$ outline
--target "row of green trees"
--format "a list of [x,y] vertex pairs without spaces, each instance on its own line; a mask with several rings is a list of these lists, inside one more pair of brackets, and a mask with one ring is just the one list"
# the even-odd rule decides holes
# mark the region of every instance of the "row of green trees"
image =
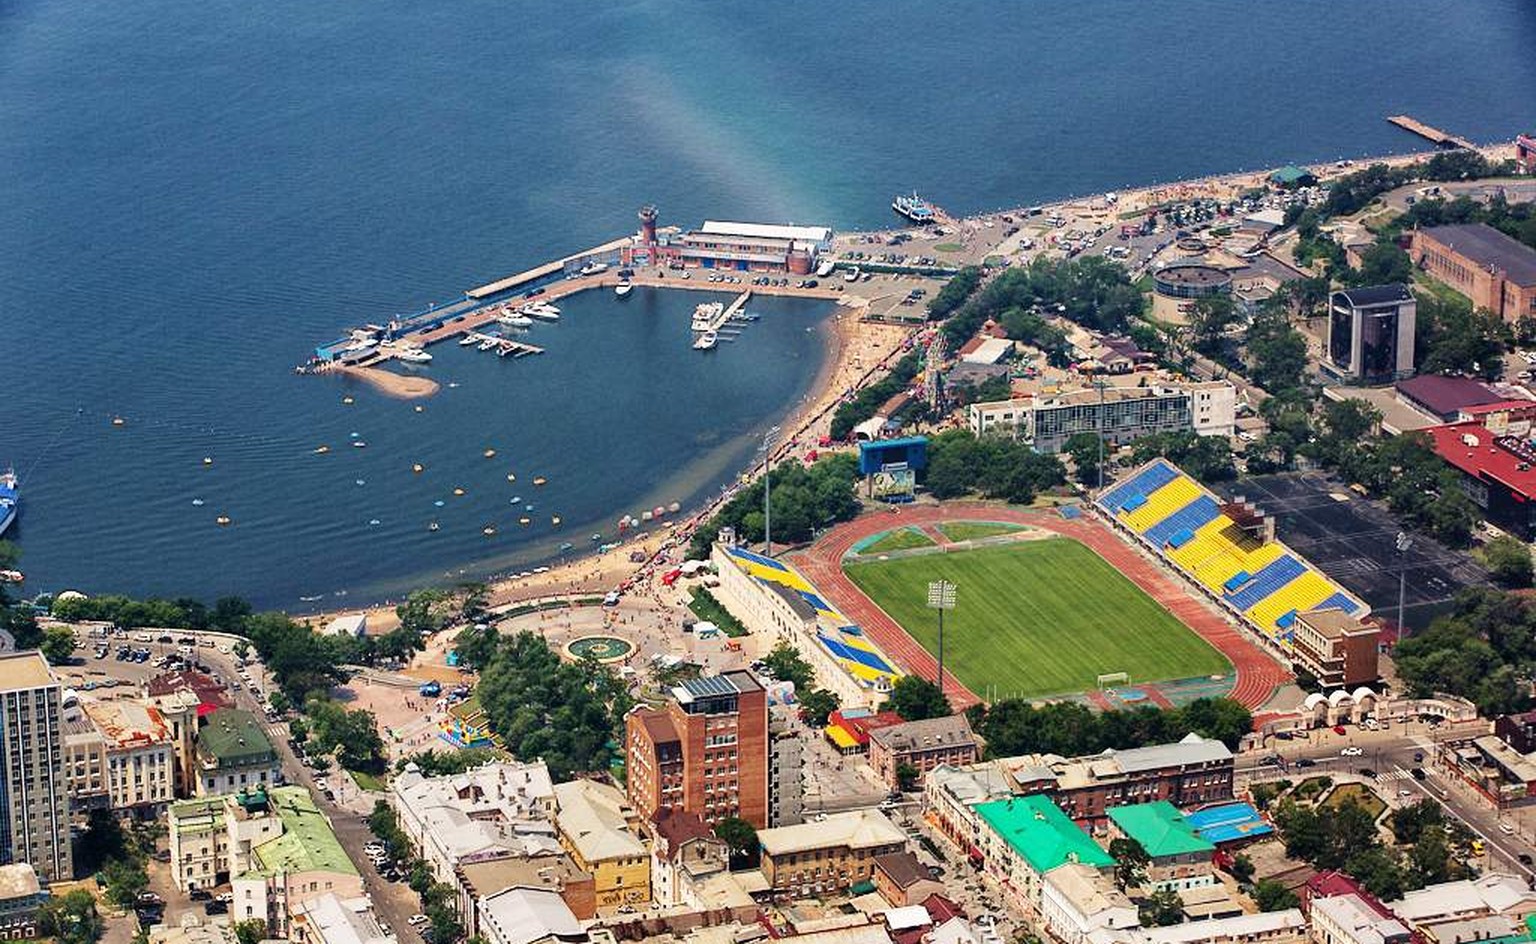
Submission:
[[1486,587],[1464,588],[1456,597],[1453,610],[1435,619],[1427,629],[1403,640],[1393,652],[1398,675],[1413,695],[1424,696],[1441,691],[1475,701],[1482,713],[1490,717],[1527,709],[1532,703],[1528,680],[1536,666],[1536,608],[1527,597]]
[[452,886],[435,880],[430,866],[416,855],[408,837],[400,827],[396,813],[386,802],[377,801],[367,820],[369,828],[385,847],[389,856],[399,863],[406,876],[409,887],[419,895],[423,913],[428,917],[432,934],[431,940],[438,942],[452,942],[462,938],[464,930],[456,905],[456,894]]
[[766,670],[775,679],[794,683],[801,718],[817,728],[826,724],[828,715],[840,707],[840,699],[836,694],[817,685],[814,670],[803,658],[795,647],[787,642],[780,642],[763,660]]
[[835,440],[845,440],[852,434],[855,427],[873,417],[878,409],[887,401],[906,390],[911,386],[921,367],[921,359],[918,351],[912,351],[897,360],[884,377],[862,388],[850,399],[842,403],[835,409],[830,425],[829,434]]
[[1180,708],[1162,709],[1151,706],[1099,712],[1079,703],[1050,703],[1038,706],[1025,699],[1010,699],[968,709],[972,727],[986,742],[989,756],[1002,757],[1035,752],[1075,757],[1100,752],[1108,748],[1123,749],[1177,741],[1190,732],[1221,741],[1234,750],[1243,736],[1252,730],[1252,716],[1244,706],[1229,698],[1200,698]]
[[[858,514],[860,506],[854,488],[858,460],[848,452],[824,455],[809,467],[797,462],[785,462],[774,467],[770,473],[772,493],[772,533],[776,542],[795,543],[810,540],[816,530],[838,522],[850,520]],[[724,527],[734,527],[740,540],[750,543],[763,541],[765,531],[763,482],[760,478],[742,489],[694,534],[688,555],[696,559],[706,559],[717,531]]]

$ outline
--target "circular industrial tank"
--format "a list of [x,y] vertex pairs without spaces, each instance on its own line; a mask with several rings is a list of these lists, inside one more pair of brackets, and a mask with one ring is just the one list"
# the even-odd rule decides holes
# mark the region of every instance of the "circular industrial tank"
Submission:
[[1157,293],[1172,298],[1201,298],[1221,294],[1229,294],[1232,289],[1232,277],[1226,270],[1202,263],[1173,263],[1154,272],[1154,282]]

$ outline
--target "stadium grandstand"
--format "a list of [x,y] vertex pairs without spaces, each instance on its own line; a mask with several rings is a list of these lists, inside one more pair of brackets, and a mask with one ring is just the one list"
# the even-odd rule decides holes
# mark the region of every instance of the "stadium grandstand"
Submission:
[[813,622],[815,643],[845,672],[871,689],[886,691],[903,674],[860,628],[826,601],[804,577],[784,563],[737,546],[720,546],[731,563],[754,582],[770,588],[778,588],[780,594],[800,603],[797,607]]
[[1274,521],[1244,501],[1223,502],[1165,459],[1155,459],[1103,491],[1094,502],[1099,510],[1117,526],[1131,533],[1225,607],[1239,615],[1268,639],[1288,646],[1297,614],[1318,609],[1338,609],[1362,618],[1369,608],[1274,538]]

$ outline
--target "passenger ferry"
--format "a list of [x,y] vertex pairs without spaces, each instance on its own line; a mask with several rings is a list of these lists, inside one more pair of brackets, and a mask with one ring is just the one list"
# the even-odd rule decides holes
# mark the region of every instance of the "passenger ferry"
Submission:
[[0,535],[4,534],[14,522],[19,510],[19,480],[13,469],[8,469],[0,473]]
[[933,207],[914,192],[910,195],[896,195],[891,205],[895,212],[912,222],[919,225],[927,225],[936,221],[936,215]]

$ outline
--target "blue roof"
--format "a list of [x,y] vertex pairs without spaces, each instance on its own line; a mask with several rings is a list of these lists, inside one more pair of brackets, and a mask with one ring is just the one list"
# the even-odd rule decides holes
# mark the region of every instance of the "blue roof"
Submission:
[[1231,803],[1187,814],[1186,820],[1204,839],[1217,844],[1266,835],[1273,832],[1273,828],[1252,805],[1245,803]]
[[1195,535],[1194,531],[1188,528],[1184,528],[1171,535],[1166,542],[1167,546],[1174,549],[1178,549],[1193,539]]
[[780,570],[787,569],[780,563],[772,559],[739,547],[732,547],[729,552],[733,555],[760,565]]
[[894,671],[891,666],[878,657],[875,653],[849,646],[835,639],[824,634],[818,633],[818,638],[823,644],[834,656],[861,664],[878,671],[889,673]]
[[1315,610],[1332,609],[1340,609],[1352,615],[1359,610],[1359,603],[1342,592],[1334,594],[1313,609]]

